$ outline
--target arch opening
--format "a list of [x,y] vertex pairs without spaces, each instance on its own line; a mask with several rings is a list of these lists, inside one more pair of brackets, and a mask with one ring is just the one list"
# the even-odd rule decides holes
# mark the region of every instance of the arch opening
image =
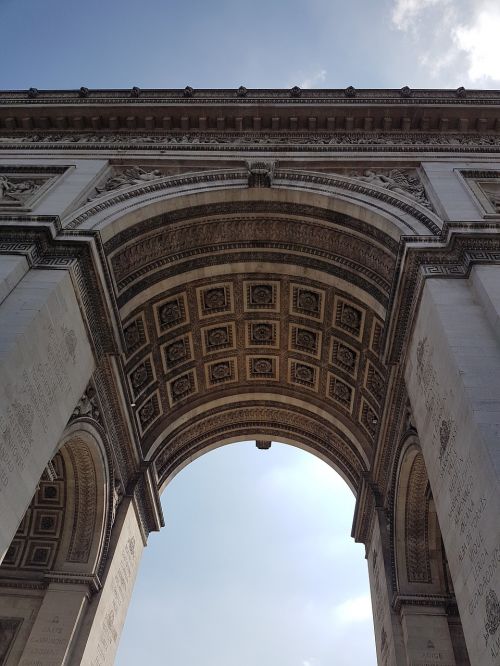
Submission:
[[162,499],[167,524],[159,535],[153,535],[145,551],[116,661],[125,666],[137,659],[137,634],[142,635],[144,656],[150,664],[163,663],[158,637],[168,642],[171,661],[192,664],[209,661],[223,665],[237,662],[246,665],[296,662],[325,663],[342,654],[344,664],[373,663],[375,655],[369,588],[363,547],[349,538],[355,498],[344,480],[314,454],[273,441],[270,450],[258,450],[253,442],[231,444],[205,454],[184,469],[165,488]]

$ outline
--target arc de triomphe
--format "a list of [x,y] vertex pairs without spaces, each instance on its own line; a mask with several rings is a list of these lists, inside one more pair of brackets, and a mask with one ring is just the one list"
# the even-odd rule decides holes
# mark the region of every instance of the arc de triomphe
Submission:
[[181,90],[10,91],[0,93],[0,411],[0,662],[7,665],[112,664],[142,551],[151,532],[162,527],[160,492],[183,466],[212,447],[251,438],[263,449],[272,438],[311,451],[338,471],[357,497],[352,536],[366,546],[379,665],[494,666],[500,665],[500,93],[495,91],[375,90]]

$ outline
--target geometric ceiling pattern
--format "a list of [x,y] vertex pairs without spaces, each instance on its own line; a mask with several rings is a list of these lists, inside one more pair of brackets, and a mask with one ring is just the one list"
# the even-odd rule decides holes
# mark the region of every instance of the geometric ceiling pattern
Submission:
[[290,396],[299,394],[313,404],[335,410],[340,420],[359,423],[358,433],[369,442],[373,442],[385,393],[385,371],[379,360],[382,323],[364,304],[345,293],[319,282],[274,274],[247,274],[193,281],[188,286],[167,292],[134,312],[123,324],[126,349],[126,371],[139,429],[146,447],[157,433],[157,426],[164,427],[164,420],[176,418],[199,402],[240,393],[276,391]]
[[[211,429],[210,447],[225,439],[266,431],[269,437],[279,438],[286,430],[264,428],[273,422],[286,424],[286,409],[292,422],[288,439],[317,449],[328,449],[333,438],[339,443],[332,458],[344,446],[342,469],[355,487],[371,456],[383,412],[388,373],[381,360],[383,316],[389,301],[398,242],[376,226],[336,212],[283,202],[254,201],[208,205],[172,211],[121,229],[104,244],[123,332],[123,364],[136,425],[146,460],[154,459],[161,483],[181,460],[174,451],[184,451],[184,459],[203,449],[202,438]],[[326,428],[321,445],[314,442],[322,418]],[[242,431],[229,433],[230,419]],[[249,420],[256,424],[254,429],[244,429]],[[254,411],[244,410],[253,401]]]

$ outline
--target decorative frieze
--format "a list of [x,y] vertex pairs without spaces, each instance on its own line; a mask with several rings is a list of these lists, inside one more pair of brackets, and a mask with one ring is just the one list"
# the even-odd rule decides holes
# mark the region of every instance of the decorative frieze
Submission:
[[19,211],[27,211],[31,210],[40,197],[48,190],[58,177],[58,176],[66,171],[66,167],[58,167],[52,168],[17,166],[12,168],[3,166],[0,166],[0,211],[3,209]]

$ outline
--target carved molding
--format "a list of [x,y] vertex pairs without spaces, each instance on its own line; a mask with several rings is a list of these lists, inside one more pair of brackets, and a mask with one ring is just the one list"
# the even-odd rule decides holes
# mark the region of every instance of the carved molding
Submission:
[[423,456],[420,452],[413,462],[409,477],[405,503],[405,553],[407,578],[409,583],[432,583],[430,563],[428,524],[429,500],[427,495],[428,479]]
[[403,264],[400,269],[401,273],[397,288],[392,294],[388,309],[388,324],[384,330],[384,348],[387,344],[386,359],[391,366],[401,360],[418,306],[424,283],[426,278],[466,278],[475,264],[500,264],[500,241],[497,224],[484,224],[473,223],[444,225],[440,243],[428,243],[423,247],[419,246],[427,241],[422,238],[408,238],[403,240],[407,246]]
[[79,151],[91,150],[107,151],[116,149],[117,145],[127,150],[168,148],[169,151],[198,151],[202,148],[204,152],[222,151],[229,152],[248,152],[281,150],[285,145],[288,152],[312,151],[316,153],[331,152],[357,152],[364,151],[392,153],[396,152],[415,153],[421,152],[452,153],[499,153],[500,135],[492,133],[471,134],[445,133],[404,133],[398,132],[386,133],[380,132],[368,133],[358,131],[335,133],[289,133],[285,136],[274,132],[241,134],[167,133],[135,134],[128,132],[122,134],[112,133],[58,133],[0,134],[0,149],[44,150],[49,149]]
[[74,515],[72,532],[67,557],[68,562],[87,563],[93,543],[97,510],[97,477],[92,454],[86,444],[81,440],[71,441],[68,447],[68,454],[72,463],[74,478]]
[[295,408],[285,408],[266,403],[250,405],[236,403],[222,411],[217,409],[187,423],[169,436],[167,443],[157,451],[154,463],[157,470],[160,487],[180,463],[213,443],[235,434],[244,438],[245,433],[257,431],[269,435],[269,439],[292,439],[307,444],[325,456],[349,478],[354,487],[358,487],[365,465],[350,442],[346,441],[345,435],[319,418],[315,418]]
[[[342,190],[357,194],[363,194],[377,201],[381,201],[400,210],[402,224],[408,228],[408,232],[417,231],[408,226],[408,215],[422,223],[431,234],[438,235],[442,232],[440,218],[433,214],[422,186],[415,181],[416,177],[410,170],[403,171],[392,170],[393,176],[385,176],[385,169],[372,180],[366,181],[344,174],[324,174],[295,170],[284,170],[269,163],[259,162],[259,178],[268,183],[267,188],[273,182],[277,185],[294,187],[304,184],[316,186],[323,193],[329,193],[333,195]],[[182,176],[159,176],[140,184],[134,183],[120,185],[118,194],[112,190],[106,196],[103,191],[98,200],[93,200],[75,213],[74,217],[65,222],[65,229],[76,229],[96,215],[115,206],[123,207],[125,201],[132,203],[134,199],[153,194],[157,197],[162,191],[168,192],[178,190],[184,194],[189,186],[195,191],[201,186],[219,187],[223,184],[234,186],[257,182],[257,175],[235,169],[225,169],[216,171],[195,173]],[[322,212],[319,208],[316,212],[321,218]],[[383,176],[384,180],[378,180],[378,175]]]

